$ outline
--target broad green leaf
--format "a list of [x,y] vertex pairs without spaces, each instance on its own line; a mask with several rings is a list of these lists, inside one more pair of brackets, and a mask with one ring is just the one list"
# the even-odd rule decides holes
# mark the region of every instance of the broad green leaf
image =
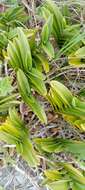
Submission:
[[85,32],[81,33],[80,32],[79,30],[69,41],[64,44],[64,45],[60,50],[55,56],[55,60],[57,60],[60,56],[64,54],[67,55],[70,53],[71,54],[76,50],[78,49],[81,44],[82,41],[85,37]]
[[8,45],[7,49],[7,53],[9,58],[9,63],[15,70],[19,68],[19,65],[16,54],[13,49],[14,48],[15,48],[12,43],[11,41]]
[[16,36],[13,40],[13,46],[15,47],[17,56],[17,62],[18,68],[24,69],[23,68],[23,62],[20,49],[19,45],[20,47],[20,42],[18,38]]
[[31,72],[28,72],[28,75],[27,75],[30,80],[30,81],[32,84],[32,85],[36,91],[38,91],[41,95],[46,96],[47,92],[44,81],[42,80],[44,80],[44,76],[41,72],[34,68],[32,68]]
[[76,55],[69,55],[68,59],[68,63],[71,65],[76,65],[77,66],[81,64],[82,64],[81,59],[80,58],[75,56]]
[[38,57],[33,57],[33,65],[38,71],[42,72],[43,68],[42,70],[42,64],[40,60],[38,59],[36,58]]
[[68,181],[66,180],[61,180],[53,182],[48,185],[49,189],[54,190],[68,190]]
[[41,7],[39,7],[38,10],[38,14],[45,19],[46,22],[48,19],[52,14],[53,13],[49,13],[51,12],[46,8],[43,6]]
[[23,7],[19,6],[16,7],[16,6],[9,8],[4,12],[0,14],[1,18],[0,20],[1,24],[5,25],[6,28],[9,24],[10,28],[12,26],[14,28],[16,26],[22,25],[22,23],[26,22],[28,18],[27,14],[25,13],[27,12],[25,12]]
[[83,48],[79,48],[75,53],[75,56],[79,58],[85,58],[85,47],[81,47]]
[[67,170],[72,179],[76,180],[77,182],[83,184],[81,185],[85,185],[85,178],[81,172],[77,169],[72,166],[72,165],[67,163],[63,163],[64,168]]
[[31,95],[31,91],[30,88],[29,83],[26,76],[22,70],[20,68],[17,72],[17,78],[18,86],[20,90],[21,96],[26,99],[27,97]]
[[79,108],[75,107],[76,108],[72,107],[70,107],[65,110],[63,110],[63,114],[66,114],[70,116],[74,116],[76,118],[77,116],[77,120],[79,118],[80,120],[80,117],[83,121],[84,120],[85,114],[85,110],[78,107]]
[[37,116],[40,120],[41,122],[47,124],[47,120],[45,112],[43,106],[38,102],[40,101],[37,101],[32,95],[29,99],[28,97],[27,105],[28,104],[32,110]]
[[32,70],[30,72],[28,71],[29,74],[39,79],[44,81],[46,77],[46,76],[36,69],[34,68],[32,68]]
[[18,143],[16,143],[16,148],[18,153],[22,155],[21,156],[25,159],[23,160],[26,160],[31,167],[36,167],[38,163],[38,161],[36,157],[36,154],[34,150],[30,140],[26,138],[22,141],[24,142]]
[[9,62],[15,70],[19,68],[20,68],[26,71],[26,72],[32,68],[32,59],[30,47],[28,40],[26,36],[21,28],[18,28],[17,31],[18,31],[17,33],[18,37],[16,37],[13,41],[13,42],[10,41],[7,48],[7,52],[9,57]]
[[50,11],[51,14],[53,14],[53,31],[55,36],[58,41],[61,40],[62,41],[63,34],[62,36],[63,32],[63,31],[66,26],[66,22],[62,14],[56,4],[57,3],[55,3],[51,0],[46,0],[45,3],[45,5],[44,5],[46,9]]
[[31,52],[30,48],[29,43],[26,36],[23,31],[19,28],[18,27],[18,32],[19,46],[20,50],[23,63],[23,66],[26,72],[27,70],[32,68],[32,59]]
[[59,171],[55,170],[45,170],[44,173],[47,178],[52,181],[55,181],[61,179],[62,176],[61,175]]
[[85,185],[84,185],[74,182],[72,188],[72,190],[85,190]]
[[71,93],[64,85],[57,81],[51,81],[50,84],[52,89],[55,91],[56,95],[58,94],[58,95],[61,99],[63,102],[64,103],[67,105],[69,105],[71,103],[72,99],[72,94]]
[[[36,53],[35,57],[34,57],[36,65],[37,67],[37,62],[39,61],[43,67],[45,72],[47,72],[45,73],[49,72],[49,65],[48,60],[43,56],[45,55],[39,54]],[[37,57],[37,61],[36,59]]]
[[54,49],[51,43],[49,41],[45,44],[42,44],[42,47],[45,52],[49,57],[50,59],[54,58]]
[[9,108],[19,104],[21,103],[17,100],[16,101],[17,94],[12,94],[14,95],[9,95],[4,97],[0,97],[0,113],[3,112],[7,112]]
[[10,116],[5,123],[3,123],[0,127],[0,139],[8,143],[16,145],[17,151],[28,163],[30,166],[34,167],[36,166],[38,162],[37,161],[36,154],[34,150],[30,140],[28,138],[28,133],[22,120],[21,121],[19,117],[18,119],[18,115],[16,111],[14,110],[10,110]]
[[[17,68],[21,67],[22,60],[20,55],[19,54],[19,53],[16,46],[14,42],[12,43],[10,40],[9,44],[10,48],[9,46],[10,50],[8,48],[9,52],[9,58],[11,56],[13,58],[14,62],[14,65],[16,61],[16,66]],[[10,55],[10,53],[11,53],[11,54]]]
[[85,155],[85,142],[83,141],[78,141],[67,139],[58,138],[54,138],[48,137],[50,138],[38,138],[34,139],[35,143],[40,151],[41,150],[42,150],[46,152],[51,153],[56,152],[54,153],[61,152],[67,152],[72,154],[76,157],[81,158],[79,159],[84,159]]
[[72,104],[73,106],[83,110],[85,110],[85,102],[82,101],[75,97],[73,97],[72,102]]
[[85,102],[80,100],[71,94],[71,93],[64,85],[57,81],[52,81],[50,82],[50,86],[51,86],[48,94],[47,97],[49,101],[53,107],[55,111],[63,115],[63,117],[73,125],[77,127],[82,131],[85,131]]
[[11,100],[13,101],[9,101],[7,104],[7,102],[0,105],[0,113],[3,112],[7,112],[9,108],[17,105],[21,103],[20,102],[16,100]]
[[23,131],[24,128],[24,132],[25,130],[27,133],[27,129],[25,127],[24,123],[21,119],[17,113],[16,109],[13,107],[14,108],[9,108],[10,121],[11,121],[14,126],[16,126],[16,128],[21,129]]
[[[85,63],[84,57],[85,59],[85,47],[81,47],[83,48],[80,48],[74,53],[70,55],[69,56],[68,58],[69,64],[76,65],[84,64]],[[82,61],[83,59],[84,61]]]
[[43,108],[40,104],[32,95],[30,91],[30,88],[29,83],[26,76],[25,75],[23,71],[19,70],[17,73],[17,77],[18,87],[20,94],[22,98],[27,105],[29,105],[32,110],[38,117],[42,122],[47,123],[47,120],[46,115]]
[[0,96],[5,96],[9,94],[13,91],[13,87],[11,86],[11,82],[10,77],[5,77],[1,79],[0,82]]
[[84,159],[85,155],[85,151],[84,146],[85,148],[85,142],[83,141],[67,140],[62,140],[62,145],[64,149],[64,151],[69,152],[70,152],[76,156],[77,156],[82,159]]
[[52,31],[53,17],[51,14],[48,19],[42,29],[41,38],[42,43],[45,44],[48,42],[50,35]]
[[0,105],[4,104],[2,103],[7,103],[11,101],[15,100],[16,96],[17,98],[18,93],[15,93],[15,94],[4,96],[6,97],[1,96],[0,99]]
[[34,140],[39,150],[41,150],[45,151],[49,153],[56,152],[61,152],[63,150],[62,145],[58,142],[57,144],[57,140],[49,137],[50,138],[37,138]]

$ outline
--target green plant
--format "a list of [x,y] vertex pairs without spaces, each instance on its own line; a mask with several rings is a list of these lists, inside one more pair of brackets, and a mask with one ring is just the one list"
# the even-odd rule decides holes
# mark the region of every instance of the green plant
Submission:
[[0,96],[5,96],[9,94],[13,91],[13,88],[11,84],[11,78],[9,77],[3,77],[1,81],[0,82]]
[[73,53],[68,56],[68,61],[70,65],[74,65],[79,66],[77,65],[85,64],[85,46],[84,46],[80,48],[75,52]]
[[9,143],[16,145],[17,152],[27,161],[29,165],[34,166],[38,165],[37,164],[37,160],[36,155],[30,140],[29,141],[28,135],[28,131],[25,127],[24,123],[23,122],[19,117],[15,109],[13,108],[14,109],[10,109],[9,113],[9,117],[8,117],[7,121],[0,126],[0,138],[1,140],[6,142]]
[[12,29],[17,26],[22,26],[24,22],[25,23],[27,21],[28,17],[24,10],[24,8],[20,6],[16,6],[18,7],[13,7],[9,8],[4,12],[0,13],[0,28],[6,31],[9,31],[11,28],[12,26]]
[[55,170],[47,170],[45,171],[45,175],[47,178],[47,180],[43,183],[48,184],[46,185],[50,188],[48,189],[55,190],[60,190],[65,189],[63,190],[68,190],[68,188],[72,188],[72,190],[76,190],[77,186],[79,190],[81,190],[85,188],[85,178],[80,171],[75,168],[70,164],[64,163],[61,164],[57,164],[58,166],[60,165],[62,166],[62,170],[59,171]]
[[13,106],[19,105],[20,103],[20,101],[18,100],[16,100],[18,95],[18,93],[14,93],[13,91],[14,89],[11,84],[11,78],[9,77],[3,77],[0,81],[0,116],[4,115],[2,114],[7,114],[9,108]]
[[57,138],[47,137],[49,138],[42,138],[44,139],[38,138],[36,138],[35,141],[36,144],[38,149],[39,149],[39,151],[47,152],[51,154],[52,153],[54,152],[57,153],[61,152],[70,153],[75,157],[78,157],[80,159],[84,159],[85,155],[85,149],[84,151],[85,143],[84,141],[73,140],[69,139]]
[[[67,9],[64,9],[64,14],[62,13],[62,9],[59,8],[61,7],[58,7],[56,3],[55,3],[51,0],[46,0],[42,6],[40,6],[39,11],[38,11],[41,16],[43,16],[47,23],[50,17],[53,17],[53,23],[51,28],[52,32],[52,34],[56,40],[59,48],[59,52],[58,50],[56,54],[55,52],[54,60],[56,60],[63,55],[68,56],[69,54],[73,54],[75,50],[77,50],[82,45],[85,38],[85,32],[82,32],[83,28],[82,29],[81,24],[76,23],[71,25],[71,24],[66,17],[65,14],[67,14]],[[66,7],[66,4],[65,5]]]
[[46,117],[44,110],[40,105],[36,99],[32,96],[31,92],[31,88],[35,88],[33,89],[42,95],[45,96],[46,96],[47,92],[44,81],[45,79],[44,75],[40,72],[37,68],[33,67],[32,62],[32,56],[30,47],[29,42],[23,31],[19,28],[18,29],[18,37],[14,38],[13,42],[10,42],[8,45],[7,52],[9,57],[9,61],[10,65],[14,68],[17,73],[17,77],[18,83],[19,91],[23,99],[31,108],[39,118],[41,121],[46,123],[47,122]]
[[[5,141],[6,143],[15,145],[18,154],[25,160],[26,160],[29,166],[38,168],[40,164],[39,171],[43,176],[44,179],[41,183],[42,186],[46,186],[51,190],[66,190],[70,189],[75,190],[85,190],[85,169],[84,165],[85,155],[85,142],[83,137],[85,129],[85,102],[78,97],[72,94],[70,90],[60,82],[53,80],[51,82],[50,76],[55,77],[55,72],[63,70],[62,65],[64,65],[64,58],[68,58],[67,60],[69,64],[77,66],[85,62],[85,35],[84,24],[79,17],[81,11],[79,2],[72,2],[73,8],[71,12],[71,5],[70,1],[65,1],[63,6],[61,2],[55,3],[51,0],[46,0],[38,8],[39,15],[35,15],[35,10],[31,11],[33,24],[33,28],[28,28],[28,22],[29,17],[22,6],[13,6],[2,13],[0,13],[0,58],[3,65],[7,66],[9,76],[13,71],[14,77],[14,87],[11,86],[10,77],[3,77],[6,73],[4,75],[4,68],[0,84],[0,114],[1,118],[0,133],[0,137],[1,141]],[[74,126],[76,133],[78,136],[73,139],[66,139],[51,133],[50,127],[47,121],[47,116],[50,121],[48,110],[52,111],[49,103],[51,104],[53,109],[58,115],[63,116],[66,121]],[[35,129],[30,127],[30,135],[26,125],[28,121],[24,117],[25,123],[19,116],[19,112],[21,113],[23,118],[25,105],[20,103],[23,101],[29,108],[30,106],[32,112],[37,116],[40,121],[38,123],[40,127],[36,125]],[[45,101],[47,115],[46,117],[43,101],[40,103],[39,99],[44,99]],[[37,23],[37,18],[40,22],[39,26],[34,28]],[[68,160],[66,163],[66,159],[61,155],[64,154]],[[46,130],[46,134],[42,135],[42,131]],[[35,116],[33,120],[35,126],[36,121]],[[29,119],[31,119],[29,115],[25,116]],[[35,2],[32,2],[32,6],[34,6]],[[7,65],[3,64],[6,60]],[[81,90],[79,95],[82,94],[82,90]],[[83,17],[83,9],[82,11],[82,19]],[[31,17],[30,19],[30,27],[31,25]],[[58,161],[58,157],[62,159]],[[56,68],[53,66],[57,64]],[[75,14],[71,17],[72,13]],[[40,123],[44,123],[44,126]],[[36,138],[37,135],[40,138]],[[29,109],[26,114],[28,114]],[[61,127],[59,126],[59,131]],[[52,130],[57,130],[58,128]],[[43,162],[44,168],[42,165]],[[69,2],[69,4],[65,3]],[[30,113],[31,117],[32,113]]]
[[45,113],[43,108],[39,103],[33,96],[31,93],[31,89],[30,88],[29,83],[23,71],[19,69],[17,73],[18,88],[22,98],[26,104],[30,106],[32,110],[38,117],[41,121],[47,123],[47,121]]
[[0,114],[2,115],[3,112],[7,112],[10,106],[11,107],[12,107],[16,105],[19,105],[20,103],[17,99],[16,101],[17,94],[16,93],[12,95],[2,96],[0,96]]
[[41,12],[45,19],[47,19],[49,15],[53,15],[53,30],[52,30],[55,37],[59,44],[62,44],[63,42],[63,32],[66,27],[66,21],[61,12],[57,6],[54,2],[50,0],[46,0],[43,7],[41,7]]
[[42,29],[41,36],[41,44],[43,49],[51,59],[54,58],[54,49],[52,45],[52,43],[50,43],[50,36],[52,32],[53,22],[53,17],[54,16],[50,15],[47,20]]
[[26,13],[25,12],[23,7],[17,5],[17,6],[9,8],[4,12],[0,13],[0,58],[3,60],[4,59],[3,54],[3,50],[6,50],[6,48],[8,44],[9,40],[13,38],[13,34],[17,35],[16,34],[16,27],[18,26],[22,26],[26,28],[24,24],[25,24],[28,19],[28,17]]
[[79,129],[84,131],[85,129],[85,118],[84,120],[85,114],[85,102],[83,102],[76,97],[72,95],[72,93],[61,83],[57,81],[51,81],[50,83],[50,87],[51,86],[48,94],[48,98],[52,105],[55,111],[63,115],[65,119],[71,123],[75,126],[79,128]]

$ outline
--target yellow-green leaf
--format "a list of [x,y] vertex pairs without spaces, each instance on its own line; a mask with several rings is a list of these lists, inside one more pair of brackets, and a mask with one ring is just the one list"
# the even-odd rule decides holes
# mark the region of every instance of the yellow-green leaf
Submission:
[[61,175],[59,171],[55,170],[45,170],[44,173],[45,175],[48,179],[53,181],[61,179]]
[[66,180],[61,180],[53,182],[48,185],[49,189],[54,190],[68,190],[68,181]]
[[46,44],[48,42],[50,35],[52,31],[53,17],[54,16],[50,15],[47,20],[45,24],[42,29],[41,38],[43,44]]

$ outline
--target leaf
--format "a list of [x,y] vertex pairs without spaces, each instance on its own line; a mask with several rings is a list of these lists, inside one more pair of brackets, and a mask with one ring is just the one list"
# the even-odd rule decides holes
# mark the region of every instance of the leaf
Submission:
[[32,61],[31,52],[30,48],[29,43],[23,31],[19,28],[18,27],[18,32],[19,46],[21,54],[21,55],[23,62],[23,66],[26,71],[27,71],[27,70],[32,68]]
[[21,129],[23,132],[23,130],[26,131],[27,134],[27,129],[25,127],[24,123],[18,115],[16,110],[13,106],[13,108],[9,108],[10,121],[11,121],[14,126],[16,126],[16,128]]
[[53,14],[51,13],[50,12],[45,6],[41,6],[38,8],[38,12],[39,16],[43,17],[45,20],[45,21],[49,20],[47,19]]
[[53,13],[53,32],[58,42],[61,41],[62,41],[63,37],[63,31],[66,26],[66,21],[63,16],[61,12],[57,6],[56,3],[55,3],[51,0],[46,0],[44,6],[47,10],[49,10],[52,15]]
[[21,28],[16,29],[18,30],[17,35],[18,33],[18,37],[16,37],[13,41],[13,42],[10,41],[7,48],[7,52],[9,57],[9,62],[14,69],[16,70],[20,68],[24,70],[26,72],[32,68],[32,59],[30,47],[28,40],[26,36]]
[[[57,94],[60,98],[62,102],[63,100],[63,104],[69,105],[71,103],[72,99],[72,94],[71,93],[64,85],[57,81],[51,81],[50,84],[53,91],[55,91],[57,97]],[[56,98],[56,97],[55,96],[55,98]]]
[[75,97],[73,97],[72,102],[72,104],[73,106],[83,110],[84,109],[85,111],[85,102],[83,102],[77,98]]
[[32,83],[32,85],[36,91],[40,93],[41,95],[46,96],[47,92],[44,81],[42,80],[44,80],[44,76],[41,72],[34,68],[32,68],[31,72],[28,72],[28,75],[27,75],[30,80],[30,83]]
[[35,167],[39,164],[39,160],[37,158],[36,153],[33,148],[31,141],[28,139],[24,139],[22,146],[23,150],[21,154],[24,159],[25,160],[26,160],[31,167]]
[[38,149],[41,150],[45,151],[46,152],[51,153],[56,152],[54,153],[63,152],[67,152],[72,154],[76,157],[81,158],[79,159],[84,159],[85,155],[85,142],[83,141],[69,140],[71,139],[56,138],[49,137],[47,138],[38,138],[34,139],[35,144],[36,144]]
[[85,59],[85,47],[81,47],[83,48],[80,48],[74,53],[70,55],[69,56],[68,58],[69,64],[78,65],[84,64],[85,62],[84,57]]
[[72,190],[85,190],[85,185],[84,185],[74,182],[72,188]]
[[77,66],[82,64],[81,59],[79,57],[75,57],[75,55],[69,55],[68,59],[68,63],[71,65],[76,65]]
[[61,179],[62,176],[61,175],[59,171],[55,170],[45,170],[44,173],[47,178],[52,181],[55,181]]
[[18,85],[21,95],[24,99],[28,99],[26,98],[31,95],[31,91],[28,80],[27,79],[27,78],[24,73],[20,68],[17,72],[17,79]]
[[[40,64],[41,65],[42,65],[44,69],[44,70],[46,73],[49,72],[49,65],[48,61],[44,56],[44,55],[37,53],[39,54],[36,53],[34,57],[36,66],[36,68],[38,63],[37,63],[39,60]],[[36,59],[37,57],[37,61]]]
[[80,119],[81,118],[83,123],[85,115],[85,113],[84,109],[80,109],[75,107],[76,108],[69,108],[64,111],[63,109],[63,114],[67,115],[74,116],[76,120],[76,116],[78,121],[78,117]]
[[54,190],[68,190],[68,180],[59,180],[61,181],[56,181],[51,183],[48,185],[49,189]]
[[19,70],[17,73],[17,77],[18,87],[20,94],[22,98],[27,105],[29,105],[32,110],[38,117],[41,121],[42,122],[47,123],[47,119],[43,108],[40,104],[32,95],[30,89],[29,83],[27,79],[27,78],[22,70]]
[[54,137],[54,139],[49,137],[50,138],[38,138],[34,139],[35,142],[39,150],[41,150],[45,151],[49,153],[55,152],[59,152],[63,150],[61,145],[60,144],[59,142],[57,145],[57,141]]
[[67,140],[66,138],[66,140],[62,140],[62,144],[64,148],[64,151],[68,152],[72,152],[70,153],[75,154],[73,155],[82,159],[84,159],[85,155],[85,149],[84,151],[85,143],[84,141]]
[[83,48],[79,48],[75,53],[75,57],[76,56],[79,58],[85,58],[85,47],[81,47]]
[[0,49],[4,49],[7,45],[8,44],[7,33],[6,31],[0,31]]
[[0,139],[8,143],[15,144],[18,152],[28,163],[29,165],[33,167],[37,166],[37,161],[36,154],[31,143],[31,142],[28,138],[28,133],[22,120],[21,121],[19,117],[18,119],[18,115],[17,112],[13,109],[14,110],[10,110],[10,116],[5,123],[3,123],[0,127]]
[[71,164],[63,163],[64,168],[67,170],[72,179],[76,180],[77,182],[82,184],[85,185],[85,178],[81,172],[77,169],[72,166]]
[[59,82],[55,81],[51,81],[50,84],[51,87],[47,96],[48,99],[52,106],[56,112],[62,114],[65,119],[66,120],[70,122],[70,123],[78,128],[82,131],[85,131],[85,103],[84,101],[80,101],[79,99],[72,95],[70,91],[63,85]]
[[11,86],[11,82],[10,77],[5,77],[1,79],[0,82],[0,96],[5,96],[9,94],[13,91],[13,87]]
[[41,38],[42,43],[45,44],[48,42],[50,35],[52,31],[53,17],[51,14],[48,18],[48,19],[42,29]]
[[[7,52],[9,57],[9,62],[11,65],[15,70],[19,68],[19,67],[22,68],[22,63],[21,65],[22,62],[20,54],[19,54],[17,46],[16,47],[15,42],[12,42],[10,41],[7,48]],[[17,42],[17,41],[15,38],[16,42]]]
[[45,52],[49,57],[50,59],[54,58],[54,49],[51,43],[49,41],[45,44],[46,45],[42,44],[42,47]]
[[74,50],[78,49],[78,48],[80,45],[82,41],[85,37],[85,32],[84,32],[81,34],[79,30],[69,41],[67,41],[57,54],[55,56],[55,60],[56,60],[61,56],[64,54],[66,55],[70,54],[74,52]]
[[16,7],[16,6],[9,8],[4,12],[0,14],[0,23],[5,26],[5,30],[8,28],[6,28],[9,24],[10,27],[14,27],[15,25],[15,27],[21,25],[21,24],[26,22],[28,18],[27,14],[25,13],[27,12],[25,12],[23,7],[19,6]]
[[14,95],[10,95],[3,97],[0,98],[0,115],[2,111],[3,112],[7,112],[10,106],[11,107],[12,107],[21,103],[17,100],[16,101],[17,94],[12,94]]
[[35,113],[42,123],[48,124],[47,123],[47,119],[43,106],[38,102],[40,101],[37,101],[32,95],[31,98],[28,99],[27,103],[30,107],[34,113]]

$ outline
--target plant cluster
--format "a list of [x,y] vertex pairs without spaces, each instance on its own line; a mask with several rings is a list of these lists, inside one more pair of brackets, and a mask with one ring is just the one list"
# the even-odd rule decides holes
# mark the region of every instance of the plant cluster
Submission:
[[[85,170],[84,166],[85,154],[85,141],[80,139],[66,139],[58,137],[38,137],[40,138],[33,137],[31,140],[31,135],[26,126],[26,124],[21,117],[19,108],[22,100],[27,105],[36,116],[42,124],[47,125],[48,123],[48,119],[46,115],[44,105],[39,101],[37,97],[41,97],[47,101],[52,106],[52,110],[64,118],[69,123],[80,133],[85,131],[85,100],[80,97],[75,95],[63,84],[58,80],[52,80],[48,77],[49,73],[52,68],[52,62],[56,62],[60,59],[67,58],[67,64],[72,66],[78,67],[85,64],[85,34],[84,25],[77,21],[71,24],[69,7],[66,3],[62,6],[59,6],[51,0],[45,0],[42,5],[39,6],[36,11],[38,19],[44,19],[44,24],[38,28],[29,28],[27,27],[29,19],[30,19],[22,6],[18,5],[15,7],[8,8],[5,12],[0,13],[0,54],[1,66],[5,61],[8,65],[9,71],[9,76],[3,76],[0,82],[0,124],[0,140],[16,146],[17,153],[21,155],[27,162],[29,166],[38,168],[40,164],[40,159],[43,158],[46,160],[46,169],[43,174],[44,179],[40,185],[45,186],[52,190],[67,190],[70,188],[73,190],[85,190]],[[56,155],[63,152],[70,155],[75,162],[57,161]],[[12,86],[11,77],[11,72],[14,72],[15,76],[16,84]],[[75,164],[77,162],[81,167],[77,168]],[[78,3],[78,9],[80,7]]]

